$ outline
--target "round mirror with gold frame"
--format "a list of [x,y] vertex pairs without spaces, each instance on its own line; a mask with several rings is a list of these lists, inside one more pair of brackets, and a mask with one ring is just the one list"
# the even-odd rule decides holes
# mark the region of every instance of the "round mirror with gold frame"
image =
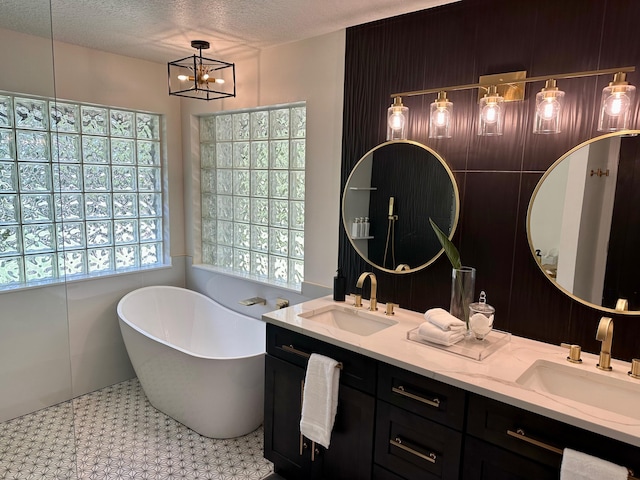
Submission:
[[577,146],[558,159],[545,173],[537,185],[529,203],[527,218],[527,232],[530,248],[541,270],[552,284],[575,300],[604,312],[621,313],[640,315],[640,278],[637,273],[640,262],[640,150],[640,130],[631,130],[599,136]]
[[355,166],[346,182],[342,200],[343,226],[352,245],[358,254],[372,266],[389,273],[410,273],[423,269],[436,260],[443,250],[429,222],[430,217],[451,239],[456,229],[459,213],[459,192],[452,172],[442,157],[430,148],[414,141],[390,141],[377,146],[365,154]]

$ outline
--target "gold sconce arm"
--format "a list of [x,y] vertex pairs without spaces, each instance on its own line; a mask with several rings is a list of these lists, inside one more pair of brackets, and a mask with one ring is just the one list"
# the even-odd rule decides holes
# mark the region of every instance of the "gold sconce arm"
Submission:
[[[481,89],[486,89],[491,85],[499,86],[504,85],[511,85],[519,83],[528,83],[545,81],[551,78],[556,79],[564,79],[585,77],[621,73],[628,73],[636,71],[634,66],[627,66],[614,68],[586,71],[563,73],[521,78],[511,78],[507,76],[510,74],[498,74],[479,78],[479,83],[457,85],[419,90],[395,93],[390,95],[391,98],[400,97],[407,97],[438,93],[441,91],[452,91],[467,90],[476,88]],[[518,74],[523,72],[512,72]],[[505,77],[501,81],[500,77]]]

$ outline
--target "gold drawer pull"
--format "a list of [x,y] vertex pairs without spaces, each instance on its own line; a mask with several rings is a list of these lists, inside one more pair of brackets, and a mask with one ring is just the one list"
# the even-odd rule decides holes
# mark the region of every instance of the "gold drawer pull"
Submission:
[[424,398],[406,391],[402,385],[397,387],[392,387],[392,392],[412,399],[426,404],[433,407],[438,408],[440,407],[440,399],[436,398],[432,400]]
[[[281,345],[280,348],[285,351],[302,357],[306,359],[310,358],[311,354],[305,352],[297,349],[291,345]],[[343,365],[341,361],[337,363],[336,368],[343,369]]]
[[539,447],[555,453],[561,455],[563,454],[563,450],[543,442],[526,436],[526,434],[523,429],[518,428],[515,432],[511,430],[507,430],[507,435],[518,439],[528,443]]
[[395,439],[389,439],[390,444],[403,450],[416,456],[420,458],[428,461],[435,464],[437,460],[437,456],[435,453],[431,452],[427,455],[420,452],[403,444],[401,439],[398,435]]
[[292,353],[307,359],[311,356],[307,353],[297,349],[291,345],[282,345],[281,348],[287,352]]

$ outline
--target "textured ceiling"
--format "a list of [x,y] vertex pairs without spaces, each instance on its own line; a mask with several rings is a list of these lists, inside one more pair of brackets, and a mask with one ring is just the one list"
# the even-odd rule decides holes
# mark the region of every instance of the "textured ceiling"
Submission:
[[192,39],[207,40],[212,44],[208,54],[219,54],[223,60],[234,61],[230,57],[270,46],[291,42],[332,32],[351,26],[448,3],[454,0],[178,0],[50,0],[32,0],[0,0],[0,27],[40,36],[53,38],[59,41],[157,62],[165,62],[194,53],[189,44]]

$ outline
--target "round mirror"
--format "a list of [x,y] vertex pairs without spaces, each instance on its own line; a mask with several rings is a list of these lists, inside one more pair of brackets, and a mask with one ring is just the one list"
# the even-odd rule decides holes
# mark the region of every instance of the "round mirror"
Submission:
[[530,248],[542,271],[554,285],[577,301],[606,312],[640,314],[640,279],[637,268],[640,263],[640,164],[640,129],[603,135],[577,146],[554,163],[539,181],[530,201],[527,217],[527,230]]
[[442,253],[442,248],[429,222],[429,217],[451,238],[456,228],[459,211],[459,194],[453,174],[443,159],[430,148],[413,141],[390,141],[373,148],[359,160],[347,180],[343,194],[342,208],[343,224],[350,242],[361,257],[376,268],[391,273],[410,273],[426,267]]

